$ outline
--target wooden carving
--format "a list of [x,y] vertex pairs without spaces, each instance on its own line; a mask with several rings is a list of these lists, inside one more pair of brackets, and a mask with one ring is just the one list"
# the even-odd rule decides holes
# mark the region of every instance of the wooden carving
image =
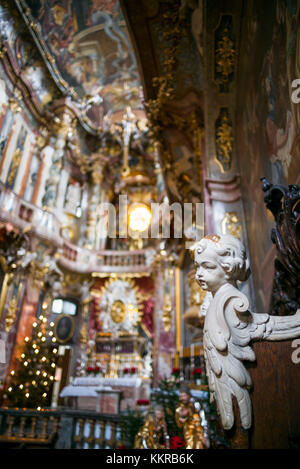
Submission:
[[271,238],[277,249],[275,264],[275,270],[271,306],[272,314],[281,315],[293,314],[296,310],[300,308],[300,187],[296,185],[289,185],[288,188],[278,185],[273,185],[268,182],[266,178],[262,178],[262,187],[265,194],[265,202],[266,206],[272,213],[275,219],[276,224],[272,230]]

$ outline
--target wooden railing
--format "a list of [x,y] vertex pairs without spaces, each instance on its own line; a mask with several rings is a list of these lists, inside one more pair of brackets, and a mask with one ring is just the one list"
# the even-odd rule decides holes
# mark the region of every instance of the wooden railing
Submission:
[[113,415],[106,415],[93,412],[83,411],[61,410],[44,410],[38,411],[26,409],[20,409],[0,408],[0,447],[27,448],[37,448],[42,447],[46,448],[69,449],[116,449],[124,446],[124,435],[121,417]]

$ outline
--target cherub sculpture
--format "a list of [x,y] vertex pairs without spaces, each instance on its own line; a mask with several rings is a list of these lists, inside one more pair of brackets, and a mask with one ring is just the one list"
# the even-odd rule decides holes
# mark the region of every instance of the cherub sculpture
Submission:
[[212,292],[212,299],[205,318],[203,337],[204,351],[211,397],[216,401],[224,429],[231,429],[234,423],[234,416],[232,399],[236,398],[240,414],[241,424],[244,429],[250,429],[252,422],[252,412],[249,391],[252,384],[250,375],[243,362],[248,361],[255,361],[255,355],[250,344],[252,340],[263,340],[274,341],[290,339],[300,336],[300,309],[294,316],[272,316],[263,313],[259,314],[250,312],[248,299],[237,287],[236,281],[246,281],[250,274],[249,262],[243,244],[235,237],[228,235],[223,236],[213,235],[208,235],[195,245],[196,279],[202,289]]

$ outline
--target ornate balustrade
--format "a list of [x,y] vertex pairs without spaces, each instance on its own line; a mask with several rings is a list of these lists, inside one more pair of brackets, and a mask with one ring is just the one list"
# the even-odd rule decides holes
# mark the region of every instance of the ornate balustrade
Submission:
[[61,225],[59,219],[52,213],[25,201],[0,182],[0,220],[10,223],[22,230],[28,229],[38,237],[42,239],[46,239],[52,242],[59,250],[60,256],[59,263],[64,267],[75,272],[88,274],[89,273],[145,273],[149,271],[150,267],[147,261],[147,253],[152,250],[121,251],[105,250],[100,251],[92,250],[75,245],[64,238],[61,234]]
[[129,251],[118,251],[108,250],[96,251],[78,247],[69,242],[64,240],[61,252],[59,263],[64,267],[79,273],[123,273],[129,272],[134,273],[145,273],[149,271],[150,267],[147,263],[147,252],[151,250]]
[[61,410],[46,410],[38,411],[23,409],[16,409],[0,408],[0,447],[30,448],[41,447],[64,449],[115,449],[124,446],[123,438],[124,438],[122,423],[122,419],[118,416],[106,415],[93,412],[83,411]]
[[0,219],[11,223],[21,229],[30,228],[38,237],[47,239],[55,243],[55,245],[60,246],[62,242],[60,234],[60,222],[54,214],[40,208],[30,203],[25,201],[9,189],[5,187],[3,183],[0,182]]
[[97,254],[97,261],[98,265],[101,265],[101,272],[110,272],[112,265],[116,271],[120,272],[129,270],[131,272],[141,272],[149,270],[149,268],[147,265],[146,250],[131,251],[111,251],[108,250],[104,251],[99,251]]

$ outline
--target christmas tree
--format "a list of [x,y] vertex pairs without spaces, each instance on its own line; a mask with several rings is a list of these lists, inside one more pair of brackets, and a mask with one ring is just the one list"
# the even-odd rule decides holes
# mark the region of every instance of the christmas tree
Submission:
[[31,408],[39,409],[50,406],[51,402],[51,392],[55,378],[56,358],[58,354],[58,349],[54,335],[53,330],[54,323],[52,322],[48,325],[47,315],[43,312],[33,324],[32,331],[32,337],[25,337],[23,349],[21,354],[17,359],[15,367],[11,370],[10,375],[11,379],[7,389],[7,395],[10,405],[14,407]]

